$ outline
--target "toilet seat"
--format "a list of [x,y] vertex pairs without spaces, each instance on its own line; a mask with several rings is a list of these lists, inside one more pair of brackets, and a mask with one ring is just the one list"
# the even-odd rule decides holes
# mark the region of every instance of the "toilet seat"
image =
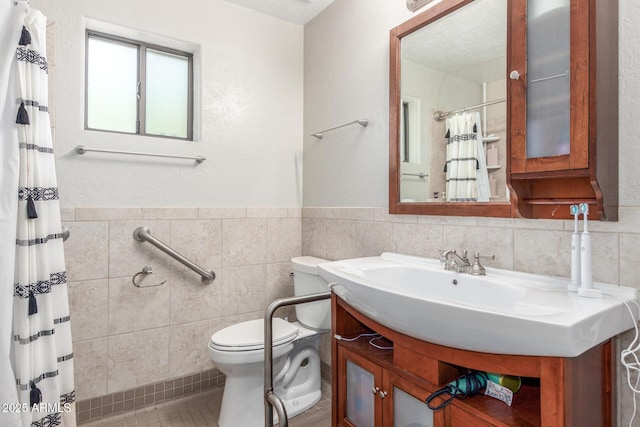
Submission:
[[[243,351],[260,350],[264,349],[264,319],[257,319],[255,320],[247,321],[232,325],[217,332],[211,336],[210,347],[220,351]],[[272,341],[274,347],[286,344],[292,341],[298,336],[299,330],[296,326],[280,318],[273,318]]]

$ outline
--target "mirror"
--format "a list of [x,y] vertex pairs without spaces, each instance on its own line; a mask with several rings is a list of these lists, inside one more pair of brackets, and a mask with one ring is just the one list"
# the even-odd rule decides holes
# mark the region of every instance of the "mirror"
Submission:
[[444,0],[391,31],[390,110],[390,213],[509,216],[511,212],[507,182],[508,163],[507,142],[506,64],[507,42],[507,0]]

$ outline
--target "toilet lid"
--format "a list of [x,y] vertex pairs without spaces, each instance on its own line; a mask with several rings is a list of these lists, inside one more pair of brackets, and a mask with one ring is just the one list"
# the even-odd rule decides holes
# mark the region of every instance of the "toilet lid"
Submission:
[[[216,347],[221,348],[225,348],[230,351],[234,349],[241,350],[255,350],[264,348],[264,319],[257,319],[232,325],[213,334],[211,338],[211,343]],[[280,318],[273,318],[272,341],[274,346],[284,344],[293,340],[298,334],[298,328],[286,321]]]

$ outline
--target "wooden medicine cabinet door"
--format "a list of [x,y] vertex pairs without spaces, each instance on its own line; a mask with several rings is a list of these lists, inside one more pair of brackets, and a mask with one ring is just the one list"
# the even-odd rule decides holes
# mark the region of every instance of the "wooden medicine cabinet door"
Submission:
[[617,29],[618,13],[617,0],[559,0],[553,3],[536,0],[509,0],[508,29],[510,44],[508,55],[508,115],[510,142],[510,188],[515,217],[570,219],[569,205],[585,202],[589,204],[591,217],[606,220],[617,220],[618,189],[618,148]]

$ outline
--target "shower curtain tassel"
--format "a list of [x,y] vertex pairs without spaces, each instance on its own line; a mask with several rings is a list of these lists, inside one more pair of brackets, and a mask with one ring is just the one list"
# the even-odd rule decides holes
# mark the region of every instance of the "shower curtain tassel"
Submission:
[[21,102],[18,112],[16,120],[16,123],[19,124],[29,125],[30,123],[29,117],[26,109],[24,105],[24,102]]
[[27,27],[23,26],[21,36],[19,43],[20,46],[25,46],[30,45],[32,41],[31,36],[29,32],[26,28]]
[[29,298],[28,315],[32,315],[37,313],[38,312],[37,301],[33,292],[34,291],[30,291],[29,294]]
[[42,394],[33,381],[31,381],[30,384],[31,389],[30,394],[30,407],[33,407],[33,405],[36,405],[42,402]]
[[32,197],[30,195],[27,200],[27,214],[29,219],[33,219],[38,218],[37,210],[36,209],[35,204]]

